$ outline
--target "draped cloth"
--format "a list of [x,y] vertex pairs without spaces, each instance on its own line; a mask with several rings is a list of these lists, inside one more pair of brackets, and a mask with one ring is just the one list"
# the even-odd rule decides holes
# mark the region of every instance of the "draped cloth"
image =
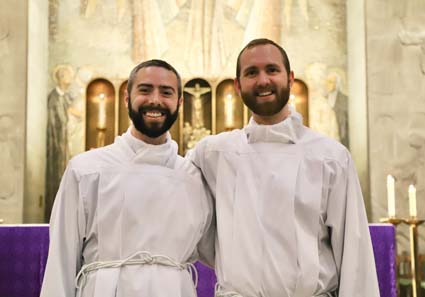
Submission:
[[337,291],[340,297],[378,297],[379,291],[373,253],[361,191],[351,156],[344,146],[303,126],[301,116],[291,108],[291,115],[279,124],[266,126],[257,124],[253,120],[243,129],[204,138],[188,156],[203,172],[215,200],[217,221],[216,272],[221,291],[236,292],[243,296],[294,297],[317,296]]
[[70,161],[63,178],[55,201],[50,224],[50,247],[41,297],[59,296],[74,297],[77,293],[84,297],[163,296],[196,297],[194,285],[189,271],[155,264],[125,265],[121,267],[100,269],[88,273],[84,278],[84,284],[78,293],[75,284],[75,278],[83,265],[98,262],[118,261],[126,259],[138,252],[144,251],[152,255],[163,255],[178,263],[191,263],[199,257],[208,263],[212,263],[214,255],[213,244],[212,205],[198,169],[177,155],[177,145],[168,134],[166,143],[161,145],[151,145],[134,138],[128,130],[123,136],[117,137],[114,144],[78,155]]

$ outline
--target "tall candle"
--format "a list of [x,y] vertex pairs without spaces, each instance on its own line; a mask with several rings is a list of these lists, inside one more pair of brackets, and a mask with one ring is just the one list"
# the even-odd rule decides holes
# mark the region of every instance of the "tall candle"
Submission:
[[416,196],[416,190],[414,186],[413,185],[409,185],[408,191],[409,201],[409,208],[410,216],[416,218],[417,216]]
[[98,111],[99,109],[98,118],[98,122],[97,127],[100,129],[105,129],[106,127],[106,103],[105,96],[102,92],[99,96],[99,102]]
[[387,189],[388,209],[388,216],[391,217],[395,217],[395,182],[394,178],[390,175],[388,175],[387,178]]
[[230,129],[234,128],[235,127],[234,120],[234,102],[235,100],[231,94],[228,94],[224,99],[224,124],[225,128]]

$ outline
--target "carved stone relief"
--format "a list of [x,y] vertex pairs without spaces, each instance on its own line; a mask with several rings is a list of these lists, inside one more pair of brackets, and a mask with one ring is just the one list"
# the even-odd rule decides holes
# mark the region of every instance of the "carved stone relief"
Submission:
[[149,59],[161,57],[168,48],[168,42],[165,29],[165,25],[161,15],[159,5],[156,0],[145,0],[147,1],[132,0],[133,24],[133,40],[132,55],[133,61],[137,62]]
[[1,19],[0,17],[0,58],[9,54],[9,37],[10,33],[9,31],[9,27],[6,21],[6,19]]
[[185,62],[193,75],[197,75],[204,76],[208,74],[215,76],[219,75],[227,61],[228,55],[228,46],[223,40],[224,5],[222,0],[210,1],[206,0],[192,1],[189,13],[188,26],[186,37]]
[[341,142],[341,134],[344,138],[344,144],[348,146],[348,114],[347,110],[348,100],[347,96],[344,92],[343,83],[343,71],[337,68],[330,69],[325,63],[313,63],[308,65],[305,71],[305,76],[306,82],[309,88],[309,108],[311,111],[309,114],[309,126],[314,130]]
[[8,114],[0,114],[0,168],[2,169],[0,172],[0,200],[4,200],[9,201],[14,199],[17,191],[18,183],[18,175],[19,173],[18,168],[19,161],[17,153],[17,149],[18,144],[17,140],[18,130],[15,125],[12,115]]
[[[417,190],[417,211],[420,218],[425,216],[425,204],[422,199],[425,194],[425,74],[424,70],[425,32],[425,2],[416,0],[408,1],[391,1],[375,0],[367,2],[367,66],[369,141],[371,190],[373,205],[373,220],[377,221],[387,215],[387,202],[386,177],[389,173],[395,177],[396,209],[396,217],[409,218],[408,186],[414,184]],[[409,249],[408,230],[404,228],[398,228],[398,248],[400,253]],[[419,245],[423,251],[424,241],[423,234],[419,233],[422,239]]]

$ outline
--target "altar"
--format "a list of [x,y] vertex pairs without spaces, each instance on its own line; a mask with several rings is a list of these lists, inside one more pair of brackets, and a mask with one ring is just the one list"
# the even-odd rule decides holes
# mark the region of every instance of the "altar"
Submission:
[[[38,297],[40,293],[47,257],[49,241],[48,224],[41,224],[39,225],[0,225],[0,297]],[[381,297],[397,297],[396,280],[396,258],[395,229],[392,225],[386,224],[370,224],[369,228],[372,240],[378,276]],[[197,291],[199,297],[213,297],[214,293],[214,287],[216,280],[214,271],[198,262],[195,265],[198,271],[198,282]]]

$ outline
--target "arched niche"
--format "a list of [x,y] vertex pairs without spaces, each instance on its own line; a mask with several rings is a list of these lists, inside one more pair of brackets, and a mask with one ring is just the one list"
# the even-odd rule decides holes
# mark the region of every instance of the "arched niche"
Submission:
[[120,135],[127,131],[127,130],[131,123],[131,121],[128,115],[128,110],[125,101],[125,91],[127,87],[128,81],[126,80],[120,85],[119,92],[118,114],[118,135]]
[[244,105],[242,100],[237,93],[234,87],[233,79],[225,79],[218,84],[216,90],[216,133],[227,131],[243,127],[244,123]]
[[305,126],[309,126],[309,114],[308,103],[309,101],[308,88],[305,82],[301,80],[296,78],[292,87],[289,102],[295,109],[298,112],[302,115],[303,119],[303,123]]
[[86,94],[87,101],[86,102],[86,150],[104,146],[112,143],[115,136],[115,90],[113,84],[109,81],[102,78],[94,79],[87,87]]
[[184,154],[187,150],[191,148],[201,139],[207,135],[214,134],[215,122],[212,121],[215,119],[215,110],[213,109],[214,101],[213,103],[212,89],[211,85],[205,80],[200,78],[196,78],[189,81],[184,85],[183,92],[184,101],[180,121],[181,130],[180,135],[180,140],[181,152]]

